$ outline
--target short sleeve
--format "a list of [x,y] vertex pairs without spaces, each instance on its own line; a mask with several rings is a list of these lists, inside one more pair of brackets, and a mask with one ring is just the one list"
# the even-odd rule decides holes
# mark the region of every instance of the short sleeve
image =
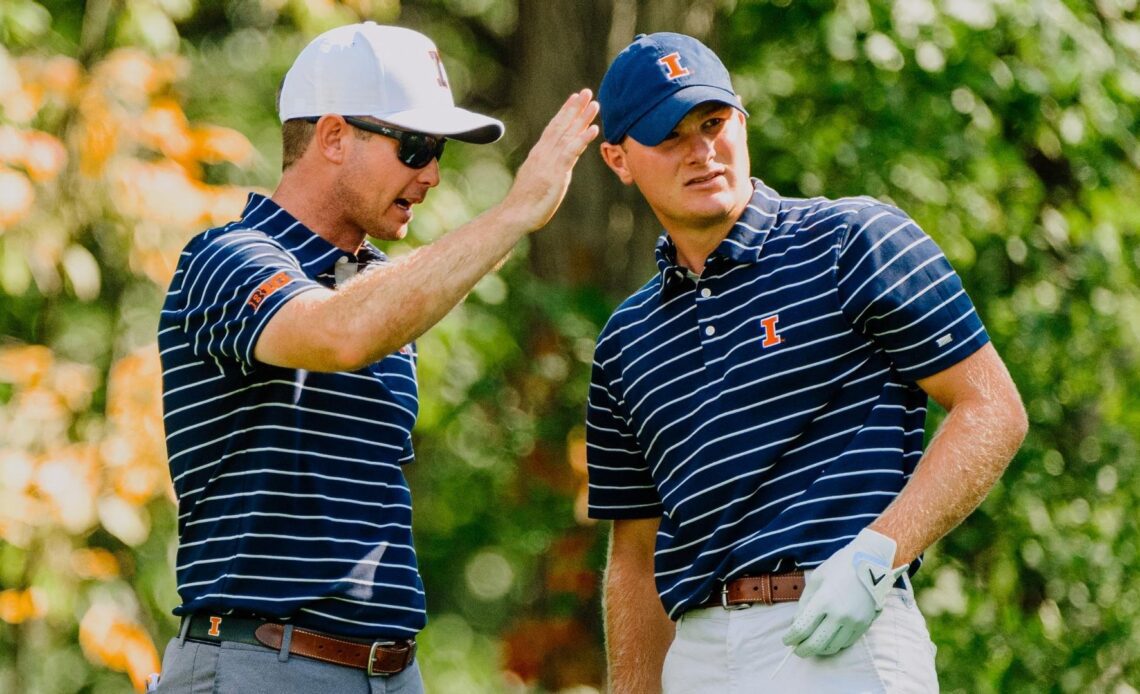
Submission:
[[273,314],[296,294],[321,287],[303,272],[295,258],[261,232],[250,230],[237,230],[198,239],[189,247],[180,265],[176,321],[181,325],[196,357],[220,362],[237,362],[245,371],[254,365],[253,352],[257,339]]
[[899,210],[885,205],[875,205],[855,213],[839,251],[837,266],[838,295],[844,315],[857,330],[871,338],[887,352],[899,373],[912,381],[943,371],[970,355],[990,340],[958,276],[934,241],[912,220]]
[[409,435],[405,440],[401,454],[398,460],[399,465],[406,465],[414,461],[415,456],[412,437]]
[[590,517],[601,519],[624,519],[661,517],[663,508],[647,463],[639,447],[629,419],[602,362],[603,355],[596,352],[587,405],[587,423],[588,512]]

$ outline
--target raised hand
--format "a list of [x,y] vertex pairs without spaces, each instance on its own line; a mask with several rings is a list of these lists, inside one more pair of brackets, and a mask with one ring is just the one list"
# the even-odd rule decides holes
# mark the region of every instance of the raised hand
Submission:
[[513,184],[500,206],[503,216],[530,232],[543,227],[551,218],[561,203],[569,186],[573,168],[588,144],[598,135],[599,127],[592,123],[600,108],[589,89],[584,89],[570,96],[551,120],[519,169]]

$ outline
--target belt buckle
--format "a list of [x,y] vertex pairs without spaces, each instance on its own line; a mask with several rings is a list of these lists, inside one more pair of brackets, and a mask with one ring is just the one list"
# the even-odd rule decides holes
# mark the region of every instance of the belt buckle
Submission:
[[366,672],[369,677],[382,676],[386,676],[392,673],[374,672],[375,655],[379,647],[386,646],[395,645],[396,641],[376,641],[372,643],[369,653]]
[[723,582],[721,592],[721,605],[724,610],[735,611],[743,610],[752,607],[752,604],[747,602],[742,604],[732,605],[728,605],[728,582]]

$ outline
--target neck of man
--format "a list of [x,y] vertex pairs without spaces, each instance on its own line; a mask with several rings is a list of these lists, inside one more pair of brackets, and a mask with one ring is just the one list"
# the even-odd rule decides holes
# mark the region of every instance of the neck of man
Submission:
[[697,229],[691,227],[667,230],[677,250],[677,263],[698,275],[702,273],[706,262],[709,256],[727,236],[735,220],[722,228],[713,228]]
[[722,217],[704,220],[695,220],[659,219],[675,245],[677,250],[677,263],[698,275],[702,273],[707,259],[728,235],[744,211],[751,197],[752,187],[750,183],[745,191],[742,187],[739,203],[735,208]]
[[302,175],[295,165],[283,173],[281,180],[271,199],[313,232],[338,248],[350,253],[356,253],[365,241],[366,233],[343,219],[336,203],[338,199],[335,194],[328,194],[328,189],[312,176]]
[[702,273],[709,256],[731,232],[734,226],[743,214],[754,194],[754,187],[750,178],[742,175],[738,180],[733,197],[733,204],[723,214],[710,217],[665,218],[656,210],[658,219],[676,246],[678,263],[698,275]]

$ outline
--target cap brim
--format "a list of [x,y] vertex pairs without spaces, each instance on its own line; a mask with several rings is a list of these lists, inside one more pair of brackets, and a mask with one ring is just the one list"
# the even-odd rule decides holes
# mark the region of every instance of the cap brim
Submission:
[[707,85],[694,85],[689,87],[685,87],[671,94],[650,110],[631,126],[626,133],[636,141],[647,146],[655,146],[661,143],[684,117],[694,108],[702,103],[719,102],[733,107],[748,115],[747,111],[741,106],[738,96],[721,88]]
[[497,141],[505,133],[502,121],[457,107],[449,108],[417,109],[385,114],[369,114],[387,123],[405,129],[435,135],[442,135],[452,139],[478,144],[485,144]]

